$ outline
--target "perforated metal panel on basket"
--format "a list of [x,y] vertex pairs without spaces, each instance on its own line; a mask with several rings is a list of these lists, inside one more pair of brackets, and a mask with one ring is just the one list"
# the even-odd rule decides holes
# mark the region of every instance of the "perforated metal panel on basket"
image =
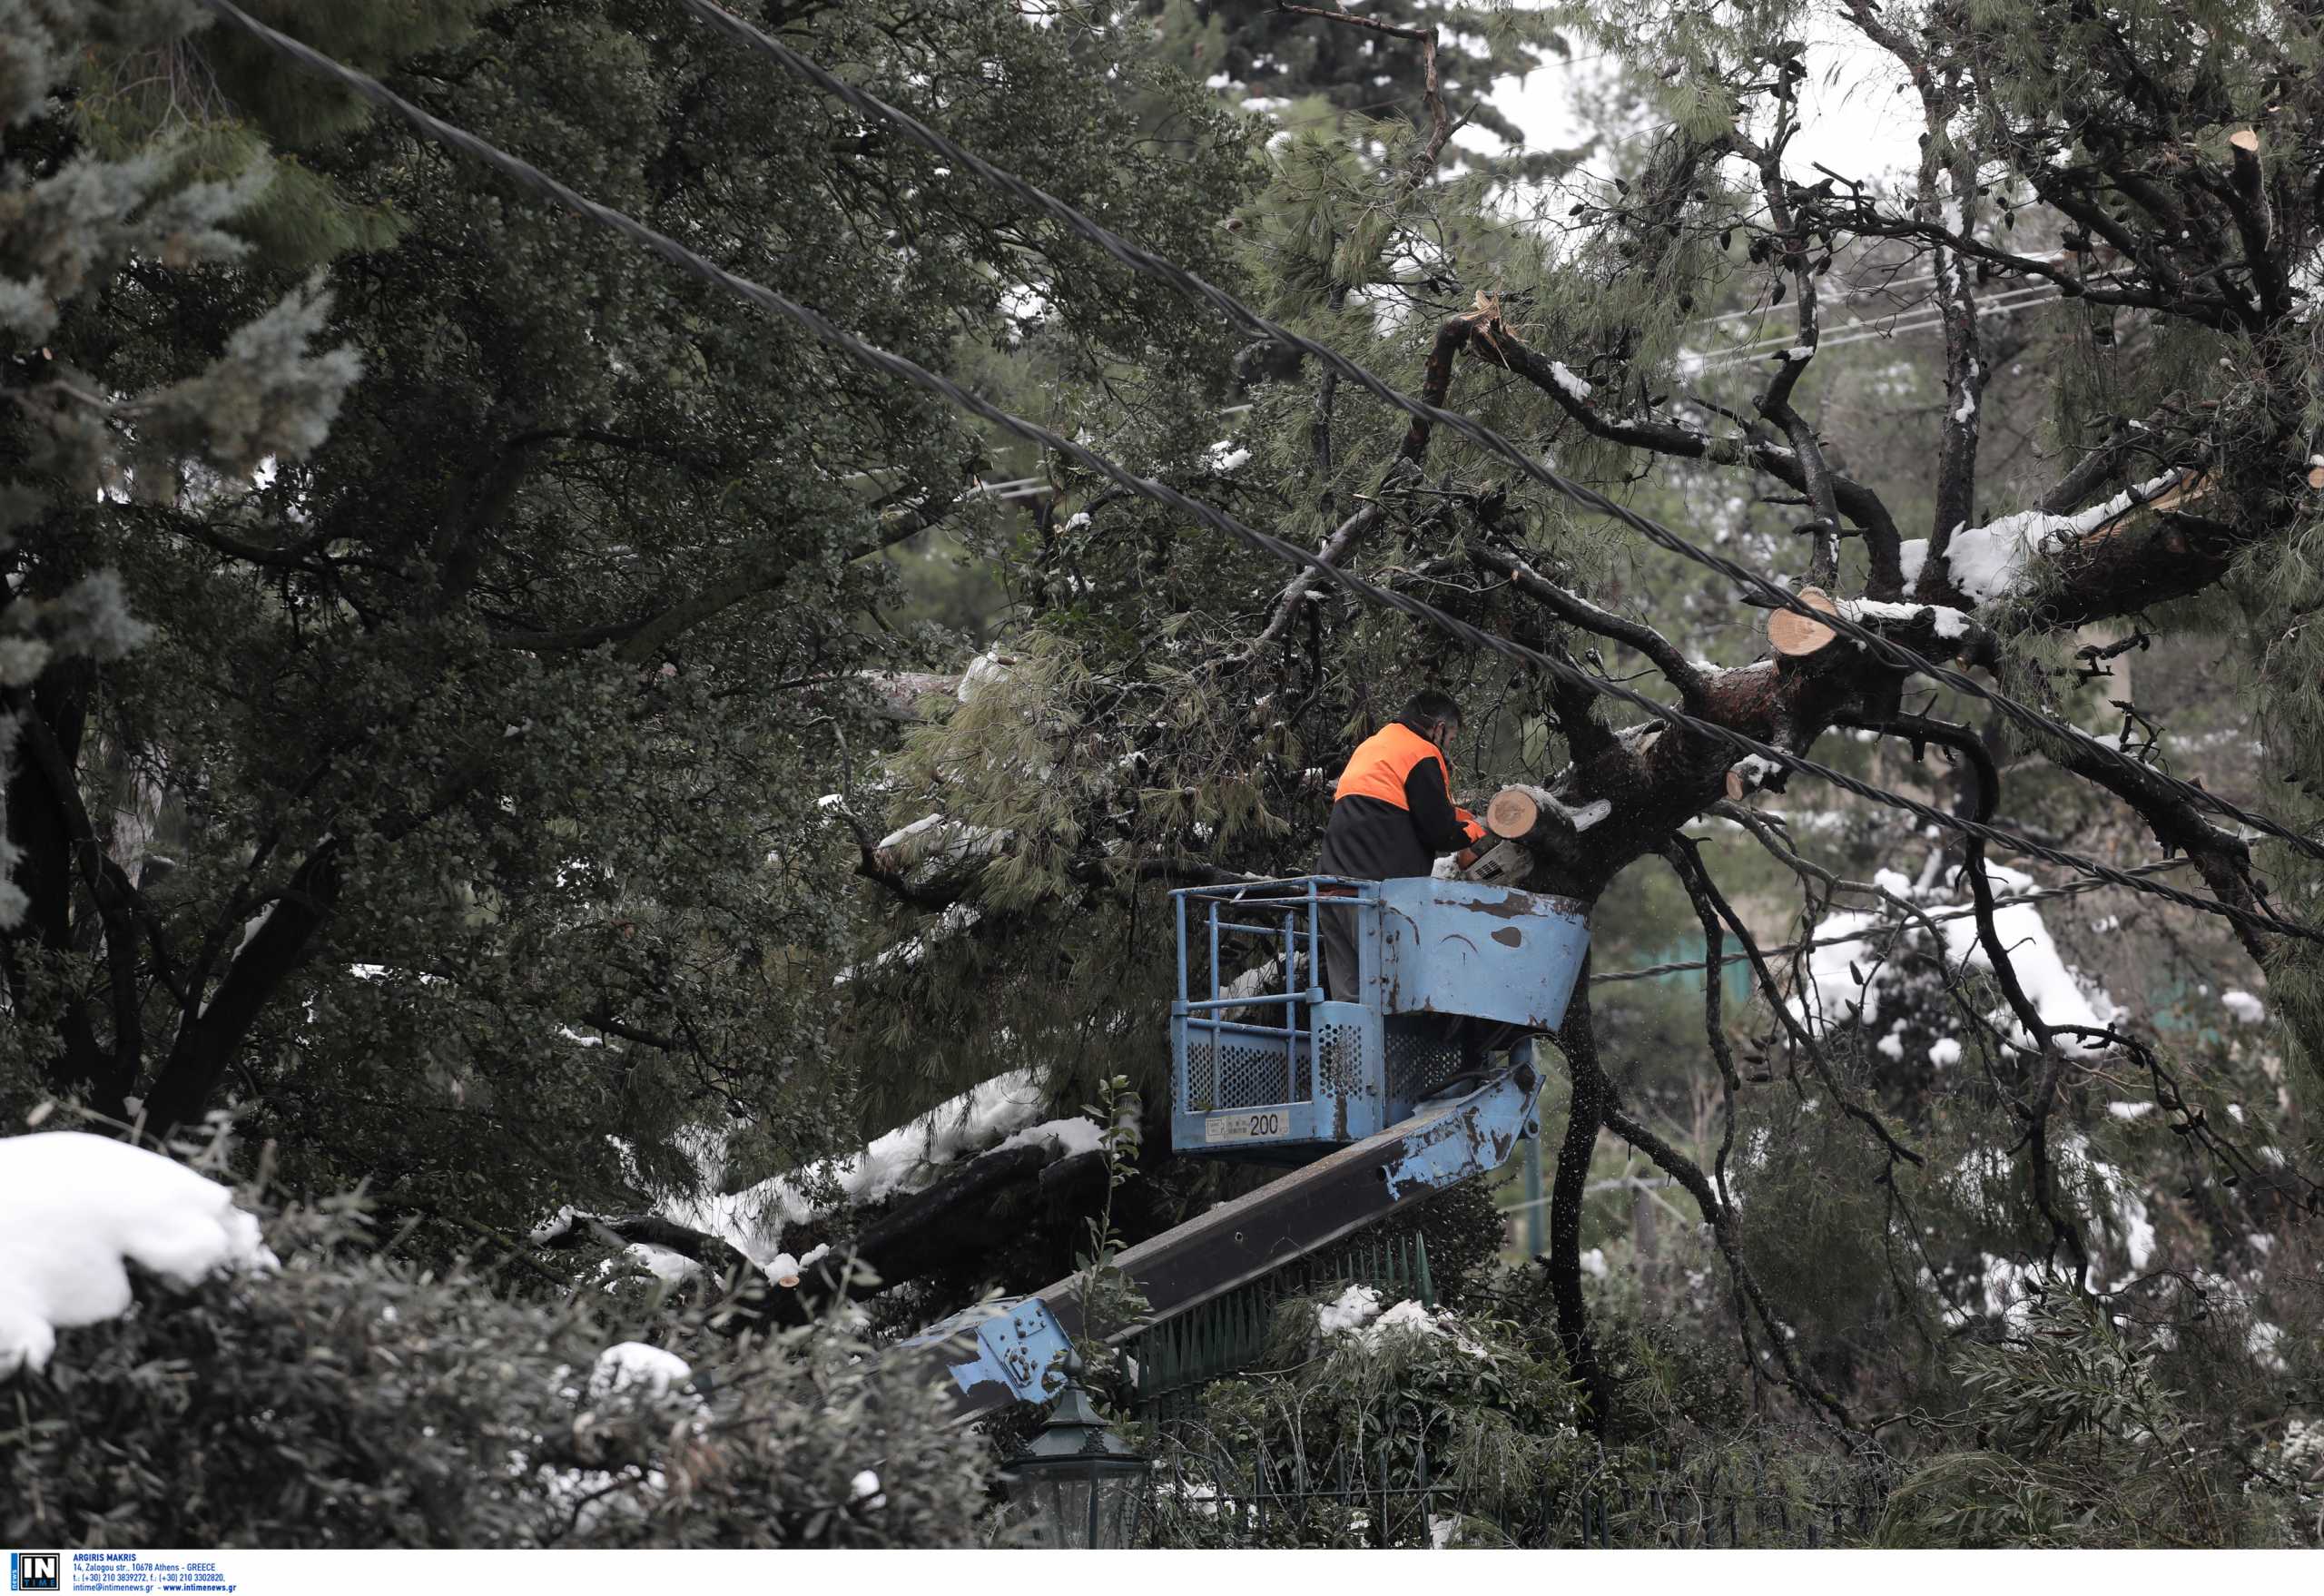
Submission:
[[[1310,1095],[1303,1079],[1295,1089],[1285,1045],[1275,1039],[1223,1035],[1215,1040],[1194,1030],[1187,1041],[1187,1108],[1197,1111],[1275,1105]],[[1300,1077],[1307,1075],[1304,1047]]]
[[1322,1061],[1321,1093],[1338,1097],[1361,1090],[1364,1083],[1363,1030],[1354,1024],[1329,1024],[1317,1027],[1319,1055]]
[[1423,1100],[1437,1086],[1461,1073],[1463,1053],[1457,1041],[1444,1038],[1445,1022],[1432,1016],[1414,1020],[1391,1019],[1386,1025],[1386,1075],[1389,1098],[1401,1103]]

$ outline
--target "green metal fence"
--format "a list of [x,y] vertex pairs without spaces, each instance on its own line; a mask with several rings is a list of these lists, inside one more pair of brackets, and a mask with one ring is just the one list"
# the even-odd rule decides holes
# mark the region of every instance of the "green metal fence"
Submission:
[[1354,1282],[1378,1288],[1388,1300],[1414,1299],[1433,1309],[1436,1305],[1424,1238],[1416,1233],[1385,1237],[1361,1237],[1301,1260],[1259,1281],[1236,1289],[1143,1333],[1125,1346],[1137,1366],[1137,1415],[1165,1426],[1192,1415],[1200,1389],[1216,1380],[1236,1376],[1261,1366],[1273,1315],[1285,1298]]

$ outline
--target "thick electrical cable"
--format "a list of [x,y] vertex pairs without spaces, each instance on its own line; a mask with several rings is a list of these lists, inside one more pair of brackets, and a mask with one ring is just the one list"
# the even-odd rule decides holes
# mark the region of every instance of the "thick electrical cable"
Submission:
[[835,352],[897,377],[1030,442],[1041,444],[1134,492],[1156,500],[1280,561],[1313,570],[1374,604],[1430,623],[1478,650],[1502,655],[1590,692],[1612,696],[1668,724],[1693,732],[1744,757],[1755,755],[1871,801],[1902,810],[1931,824],[1978,838],[1992,845],[2267,932],[2324,943],[2324,931],[2227,902],[2201,898],[1859,780],[1819,763],[1655,701],[1621,683],[1596,677],[1570,663],[1489,633],[1406,594],[1383,588],[1157,480],[1146,478],[1051,429],[1014,415],[901,355],[868,343],[811,308],[734,273],[619,211],[596,202],[516,156],[412,103],[375,80],[251,17],[229,0],[195,0],[298,65],[328,78],[394,114],[420,133],[490,166],[516,183],[636,242],[694,277],[798,324]]
[[[2080,730],[1915,652],[1845,616],[1817,609],[1775,579],[1694,544],[1677,532],[1535,461],[1501,433],[1469,417],[1405,395],[1364,366],[1268,319],[1236,298],[1165,258],[1147,251],[1017,174],[984,160],[899,108],[845,81],[712,0],[677,0],[678,5],[728,38],[774,61],[857,110],[885,122],[927,150],[975,173],[983,181],[1043,212],[1124,265],[1205,301],[1246,330],[1315,360],[1391,407],[1463,437],[1577,504],[1622,523],[1669,551],[1709,568],[1775,607],[1789,609],[1859,643],[1891,667],[1923,675],[1955,691],[1986,702],[2024,728],[2089,744],[2099,759],[2166,789],[2181,801],[2234,820],[2315,858],[2324,859],[2324,842],[2088,739]],[[231,7],[222,0],[199,0],[222,14]]]

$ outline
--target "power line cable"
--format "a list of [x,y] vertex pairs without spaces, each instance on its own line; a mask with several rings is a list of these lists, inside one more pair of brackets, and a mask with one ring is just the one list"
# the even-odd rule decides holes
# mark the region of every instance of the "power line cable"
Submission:
[[403,99],[381,84],[250,17],[229,0],[195,0],[281,55],[388,110],[423,134],[494,168],[524,187],[640,244],[694,277],[795,322],[842,355],[894,375],[1030,442],[1041,443],[1131,491],[1161,502],[1284,563],[1311,569],[1376,605],[1429,622],[1477,649],[1517,660],[1580,688],[1612,696],[1668,724],[1690,730],[1743,756],[1755,755],[1874,802],[1896,807],[1931,823],[2057,866],[2270,932],[2324,943],[2324,931],[2220,901],[2203,899],[1882,788],[1728,727],[1667,706],[1620,683],[1596,677],[1564,661],[1484,631],[1408,595],[1386,590],[1161,482],[1142,477],[1060,433],[1009,412],[904,357],[870,344],[812,309],[723,267],[619,211],[596,203],[519,158]]
[[[2083,739],[2080,730],[1916,653],[1845,616],[1817,609],[1767,576],[1698,546],[1669,528],[1537,463],[1497,431],[1466,416],[1409,397],[1350,359],[1269,320],[1221,289],[1120,236],[1015,173],[992,164],[901,110],[838,77],[711,0],[676,0],[679,5],[729,39],[769,57],[852,107],[893,125],[925,149],[973,172],[986,182],[1039,210],[1126,266],[1209,303],[1239,325],[1323,363],[1404,414],[1449,429],[1580,505],[1627,525],[1659,547],[1713,570],[1773,606],[1791,610],[1856,641],[1894,668],[1923,675],[1959,693],[1987,702],[2022,727],[2071,739]],[[2225,815],[2323,861],[2324,845],[2291,828],[2101,745],[2097,757],[2171,792],[2181,801]]]
[[[1858,316],[1837,329],[1825,330],[1817,345],[1817,353],[1866,334],[1883,336],[1907,330],[1896,324],[1909,319],[1915,327],[1940,324],[1943,313],[1931,311],[1925,304],[1898,308],[1885,318],[1868,321]],[[1716,364],[1746,363],[1761,351],[1777,350],[1800,342],[1796,328],[1788,332],[1771,334],[1707,352],[1703,358]],[[2045,283],[2013,290],[1977,303],[1979,314],[2013,307],[2037,295],[2048,299],[2062,297],[2055,286]]]
[[[1886,282],[1859,284],[1845,287],[1835,293],[1827,288],[1819,291],[1819,302],[1844,303],[1884,293],[1900,293],[1909,288],[1935,283],[1938,274],[1931,272]],[[1728,321],[1770,315],[1780,307],[1771,304],[1759,304],[1744,309],[1697,318],[1684,324],[1689,326],[1709,326]]]
[[[1815,348],[1817,353],[1865,341],[1884,340],[1943,327],[1942,313],[1886,326],[1866,324],[1818,341]],[[2006,302],[2000,299],[1977,306],[1978,320],[1999,319],[2061,301],[2067,296],[2054,291],[2028,291],[2027,296]],[[1723,352],[1704,360],[1698,374],[1757,365],[1777,351],[1772,348],[1756,352]]]
[[[1760,957],[1769,961],[1804,951],[1865,941],[1890,929],[1915,929],[1922,921],[1944,922],[1974,916],[1979,911],[1972,904],[1886,920],[1852,933],[1836,934],[1764,949]],[[2115,884],[2095,880],[2080,880],[2019,894],[1995,897],[1994,910],[2089,893]],[[1705,970],[1714,962],[1707,958],[1594,974],[1590,979],[1591,985],[1653,979],[1671,974]],[[2181,867],[2192,862],[2183,857],[2132,867],[2126,873],[2142,877]],[[1750,954],[1740,950],[1720,955],[1716,961],[1719,966],[1750,961]]]

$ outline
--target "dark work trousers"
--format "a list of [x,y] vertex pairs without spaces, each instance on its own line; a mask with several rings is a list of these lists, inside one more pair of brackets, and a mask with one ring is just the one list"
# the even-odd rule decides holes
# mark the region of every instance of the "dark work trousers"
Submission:
[[1353,901],[1324,897],[1317,907],[1319,938],[1322,947],[1326,996],[1333,1001],[1350,1002],[1359,1001],[1358,909]]

